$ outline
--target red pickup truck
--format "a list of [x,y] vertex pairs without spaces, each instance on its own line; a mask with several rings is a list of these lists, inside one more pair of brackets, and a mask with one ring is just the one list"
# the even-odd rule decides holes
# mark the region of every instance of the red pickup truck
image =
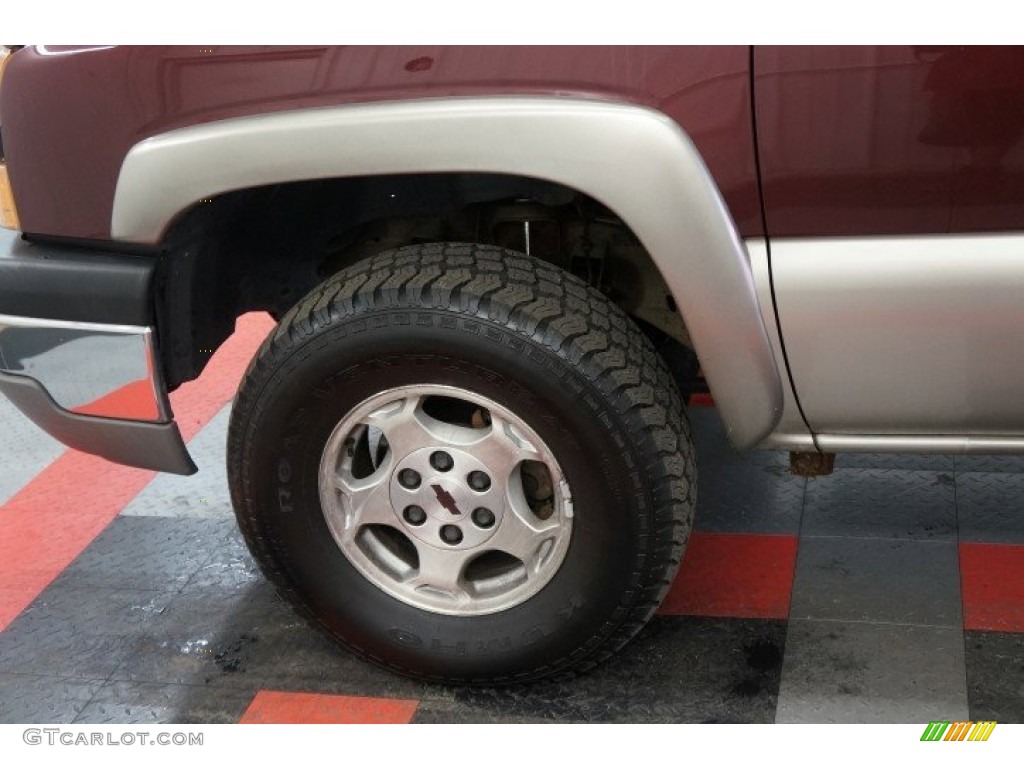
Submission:
[[168,391],[196,377],[244,311],[267,310],[280,321],[251,364],[235,400],[227,450],[231,491],[240,526],[265,572],[305,616],[366,659],[426,679],[500,684],[586,670],[626,643],[655,611],[680,563],[695,505],[694,455],[679,379],[699,364],[734,446],[790,451],[800,473],[827,473],[835,452],[1024,453],[1024,354],[1015,333],[1024,322],[1024,49],[948,47],[32,47],[0,54],[0,224],[24,235],[0,255],[0,390],[37,424],[70,446],[134,466],[181,473],[195,471],[168,405]]

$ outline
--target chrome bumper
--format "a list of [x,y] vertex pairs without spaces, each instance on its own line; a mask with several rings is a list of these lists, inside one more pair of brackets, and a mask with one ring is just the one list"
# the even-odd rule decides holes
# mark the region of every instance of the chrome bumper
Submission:
[[0,390],[31,420],[65,445],[126,465],[187,475],[196,472],[173,419],[155,355],[153,327],[149,324],[149,292],[154,264],[137,258],[34,246],[0,237]]
[[0,371],[28,377],[38,382],[59,407],[73,413],[103,417],[150,422],[170,421],[169,409],[155,374],[151,329],[145,327],[112,325],[0,315]]

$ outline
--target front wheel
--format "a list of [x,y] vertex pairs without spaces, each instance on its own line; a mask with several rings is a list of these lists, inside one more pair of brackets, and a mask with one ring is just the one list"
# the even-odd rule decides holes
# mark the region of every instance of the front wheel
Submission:
[[232,414],[228,456],[231,493],[243,535],[261,567],[297,609],[339,642],[373,662],[425,679],[470,683],[517,682],[588,669],[625,644],[654,612],[678,568],[693,512],[695,473],[689,429],[675,385],[647,339],[619,309],[576,278],[525,255],[487,246],[444,244],[402,248],[359,263],[328,280],[289,312],[258,354],[240,389]]

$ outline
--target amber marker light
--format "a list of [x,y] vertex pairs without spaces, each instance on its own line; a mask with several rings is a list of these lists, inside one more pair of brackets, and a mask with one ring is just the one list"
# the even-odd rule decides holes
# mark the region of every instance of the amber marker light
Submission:
[[2,80],[4,69],[13,52],[7,45],[0,45],[0,80]]
[[[2,157],[0,157],[0,227],[16,230],[20,228],[19,220],[14,200],[13,192],[11,187],[6,165]],[[4,71],[11,57],[11,50],[6,46],[0,45],[0,82],[2,82]]]

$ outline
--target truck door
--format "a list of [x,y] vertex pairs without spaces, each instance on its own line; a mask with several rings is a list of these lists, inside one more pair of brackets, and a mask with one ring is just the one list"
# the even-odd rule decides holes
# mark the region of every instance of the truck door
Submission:
[[981,435],[993,437],[1024,434],[1024,194],[1024,49],[993,47],[839,47],[757,47],[754,54],[754,100],[765,216],[780,327],[796,390],[806,418],[814,432],[841,435]]

